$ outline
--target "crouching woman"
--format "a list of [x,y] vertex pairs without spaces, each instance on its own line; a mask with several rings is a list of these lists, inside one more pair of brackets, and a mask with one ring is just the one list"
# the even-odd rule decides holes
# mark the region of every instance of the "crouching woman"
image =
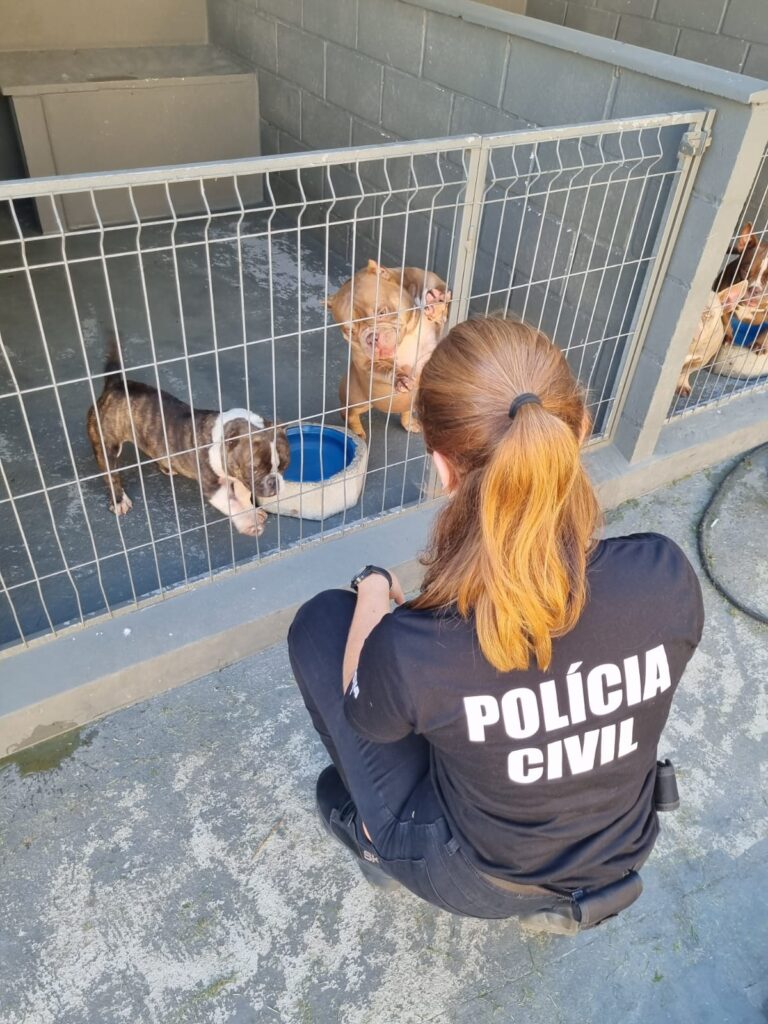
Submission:
[[309,713],[333,763],[317,779],[317,805],[328,830],[351,850],[371,882],[399,884],[441,909],[481,918],[522,917],[532,927],[567,933],[595,924],[630,904],[642,889],[637,871],[655,844],[659,826],[654,801],[658,744],[678,682],[702,635],[703,613],[699,583],[685,555],[671,540],[653,533],[595,540],[601,515],[579,453],[590,424],[582,394],[562,354],[543,334],[526,325],[492,317],[459,324],[441,341],[423,371],[416,402],[425,440],[449,498],[437,515],[420,594],[406,603],[398,581],[384,568],[369,565],[357,575],[350,590],[321,592],[299,610],[289,634],[292,667]]

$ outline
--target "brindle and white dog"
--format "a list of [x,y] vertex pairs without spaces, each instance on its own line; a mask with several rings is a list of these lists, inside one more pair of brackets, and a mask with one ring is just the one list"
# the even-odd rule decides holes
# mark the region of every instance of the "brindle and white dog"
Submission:
[[284,472],[289,462],[290,452],[285,431],[261,416],[244,409],[233,409],[220,413],[213,410],[194,410],[170,394],[143,383],[123,378],[122,365],[116,343],[112,340],[106,363],[104,388],[96,404],[89,409],[87,420],[88,434],[98,466],[106,474],[105,481],[111,499],[109,508],[118,516],[126,514],[132,507],[132,501],[124,491],[119,471],[119,460],[123,445],[130,441],[152,459],[165,474],[199,479],[204,497],[219,512],[232,518],[233,525],[240,533],[258,537],[263,531],[268,513],[253,505],[252,492],[261,497],[274,497],[282,490]]

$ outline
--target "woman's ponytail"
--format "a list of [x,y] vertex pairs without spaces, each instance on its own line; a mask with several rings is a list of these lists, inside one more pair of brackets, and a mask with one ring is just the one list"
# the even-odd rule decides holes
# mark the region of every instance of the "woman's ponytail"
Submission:
[[479,573],[474,586],[459,589],[458,604],[463,615],[474,609],[480,646],[488,660],[501,670],[527,667],[532,652],[540,669],[551,663],[552,637],[572,629],[584,604],[586,556],[590,538],[582,538],[584,545],[569,543],[574,524],[573,503],[583,505],[584,491],[592,492],[581,466],[578,440],[564,422],[541,406],[521,408],[492,456],[483,479],[480,496],[480,519],[481,543]]
[[[580,459],[581,435],[588,422],[579,390],[561,354],[544,336],[523,324],[490,319],[459,324],[441,343],[423,373],[417,400],[428,446],[441,452],[456,470],[457,488],[440,516],[426,561],[428,569],[417,607],[433,607],[454,602],[462,616],[474,615],[479,644],[487,660],[501,671],[528,668],[532,654],[541,670],[549,667],[553,638],[571,630],[580,616],[586,599],[586,566],[600,509]],[[454,400],[452,421],[444,402],[451,382]],[[469,407],[462,413],[460,403],[465,396]]]

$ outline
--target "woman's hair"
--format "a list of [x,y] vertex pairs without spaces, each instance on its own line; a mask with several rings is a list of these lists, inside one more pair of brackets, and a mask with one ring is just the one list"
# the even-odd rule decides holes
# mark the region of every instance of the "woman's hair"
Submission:
[[[453,495],[439,514],[424,562],[427,569],[421,593],[411,605],[417,608],[440,608],[455,603],[462,617],[474,616],[480,647],[487,660],[499,670],[528,669],[532,652],[541,670],[550,666],[553,638],[567,633],[577,623],[587,598],[586,567],[600,513],[596,497],[580,459],[580,442],[588,422],[582,393],[561,352],[540,332],[526,324],[494,317],[470,320],[455,326],[437,347],[422,371],[416,402],[427,448],[442,454],[449,461],[454,479]],[[516,396],[531,392],[541,400],[520,405],[512,418],[509,409]]]

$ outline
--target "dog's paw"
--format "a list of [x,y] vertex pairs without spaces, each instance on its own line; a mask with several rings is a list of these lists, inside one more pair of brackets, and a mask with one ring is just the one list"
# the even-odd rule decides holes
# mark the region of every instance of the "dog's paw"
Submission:
[[417,434],[422,432],[422,428],[415,416],[409,413],[404,413],[401,417],[401,424],[406,431]]
[[399,393],[407,393],[413,390],[416,384],[414,377],[405,372],[397,372],[395,380],[395,390]]
[[428,290],[424,296],[424,312],[427,319],[433,322],[441,324],[446,321],[448,313],[448,306],[452,298],[452,294],[450,290],[442,291],[443,290],[433,288]]
[[252,508],[239,513],[232,518],[237,531],[248,536],[258,537],[263,533],[268,516],[266,512],[260,508]]
[[110,503],[109,508],[116,516],[121,516],[126,514],[132,509],[132,501],[124,491],[121,500],[116,503]]
[[352,415],[342,414],[341,421],[346,428],[363,441],[367,441],[367,436],[359,416],[356,417]]
[[684,384],[686,385],[681,385],[676,388],[676,392],[678,396],[683,397],[687,397],[691,395],[692,389],[690,385]]

